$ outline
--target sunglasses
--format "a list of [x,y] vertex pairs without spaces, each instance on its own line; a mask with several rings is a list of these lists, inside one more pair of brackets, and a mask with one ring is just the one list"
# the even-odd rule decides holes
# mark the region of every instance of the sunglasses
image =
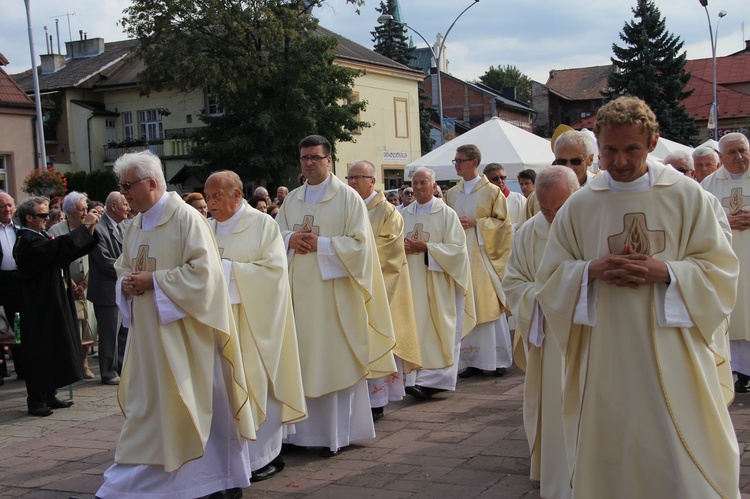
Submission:
[[130,182],[126,182],[117,184],[118,190],[126,192],[128,192],[134,184],[136,184],[145,180],[150,180],[150,177],[146,177]]
[[402,194],[407,195],[413,195],[413,191],[409,190],[406,190],[402,192],[404,193]]
[[558,165],[565,166],[569,163],[575,166],[579,166],[585,162],[585,158],[574,158],[570,159],[560,158],[556,158],[554,162],[553,161],[553,165]]
[[507,178],[507,176],[503,175],[498,176],[488,177],[488,180],[492,182],[496,182],[500,180],[501,180],[505,181]]
[[36,213],[30,215],[32,216],[43,219],[48,219],[50,215],[48,214],[50,213]]

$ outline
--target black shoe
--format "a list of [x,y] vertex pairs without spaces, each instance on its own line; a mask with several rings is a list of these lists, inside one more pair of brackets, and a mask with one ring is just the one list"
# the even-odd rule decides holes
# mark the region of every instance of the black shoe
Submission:
[[494,372],[494,376],[497,377],[501,377],[506,374],[507,370],[506,368],[496,368]]
[[384,416],[384,409],[383,407],[380,407],[376,408],[371,408],[373,422],[377,421],[383,418]]
[[428,387],[421,387],[425,393],[428,398],[431,398],[432,396],[442,392],[446,392],[448,390],[443,389]]
[[46,417],[52,415],[53,411],[49,407],[43,406],[39,406],[35,407],[28,407],[28,413],[30,416],[41,417]]
[[318,455],[323,458],[330,458],[336,456],[341,453],[342,449],[343,448],[339,448],[334,451],[329,448],[328,448],[323,447]]
[[458,377],[463,379],[483,374],[483,370],[473,367],[468,367],[459,373],[458,372]]
[[750,391],[750,380],[748,380],[738,379],[734,384],[734,389],[735,393],[749,393]]
[[272,463],[270,463],[258,470],[252,472],[250,481],[253,483],[269,479],[282,470],[278,468]]
[[233,488],[224,491],[224,498],[227,499],[238,499],[243,497],[243,493],[241,488]]
[[63,401],[55,397],[54,398],[48,399],[46,403],[47,407],[53,409],[62,409],[71,407],[75,403],[72,401]]
[[419,400],[424,400],[428,398],[427,394],[425,393],[424,388],[418,385],[413,386],[409,386],[405,387],[405,392]]
[[306,447],[288,443],[282,443],[281,452],[283,454],[295,453],[305,451]]

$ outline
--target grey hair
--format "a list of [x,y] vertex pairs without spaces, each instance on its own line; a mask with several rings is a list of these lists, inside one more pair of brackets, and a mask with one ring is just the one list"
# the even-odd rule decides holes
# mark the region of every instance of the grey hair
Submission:
[[[235,189],[239,189],[242,193],[243,189],[243,183],[239,175],[235,172],[231,170],[221,170],[213,173],[207,179],[204,184],[208,184],[210,180],[218,182],[222,185],[222,188],[230,190]],[[257,194],[258,189],[256,189]]]
[[132,170],[141,178],[152,178],[157,181],[157,186],[161,189],[166,190],[166,184],[161,161],[158,156],[147,150],[134,153],[126,153],[119,157],[115,162],[113,168],[115,175],[121,177],[126,172]]
[[742,140],[744,143],[746,148],[750,148],[750,144],[749,144],[748,139],[744,134],[736,132],[732,133],[729,133],[721,137],[719,141],[719,151],[722,152],[722,146],[725,142],[729,142],[738,140]]
[[49,198],[42,196],[31,196],[25,200],[17,207],[16,216],[20,221],[21,225],[25,227],[27,223],[26,219],[26,215],[34,215],[35,211],[36,205],[41,204],[49,204]]
[[587,156],[593,155],[596,152],[594,144],[590,137],[584,132],[573,130],[569,130],[560,135],[555,142],[555,151],[557,151],[558,147],[583,147]]
[[689,153],[683,150],[678,150],[670,153],[664,158],[663,163],[672,165],[669,162],[672,160],[683,160],[687,162],[688,170],[694,170],[694,165],[693,156]]
[[120,201],[120,197],[123,195],[118,191],[113,191],[108,194],[108,195],[105,202],[105,210],[109,210],[111,204],[116,203],[114,202]]
[[375,167],[373,163],[367,160],[357,160],[352,164],[350,168],[360,163],[361,163],[367,166],[369,172],[373,174],[374,175],[376,171]]
[[502,170],[505,171],[505,169],[501,164],[497,163],[489,163],[484,167],[483,172],[485,175],[494,171]]
[[693,160],[694,160],[700,157],[711,155],[713,158],[715,163],[719,163],[720,159],[718,152],[713,148],[709,146],[701,146],[693,151],[692,156]]
[[541,171],[536,178],[535,187],[537,191],[543,191],[560,186],[568,188],[571,194],[580,188],[578,179],[574,171],[568,167],[557,165],[553,165]]
[[431,179],[432,183],[436,183],[436,174],[433,170],[426,167],[418,167],[414,172],[412,176],[412,178],[418,173],[422,172],[426,173],[429,178]]
[[88,203],[87,197],[83,194],[76,191],[72,191],[66,195],[63,201],[62,208],[63,212],[68,215],[76,211],[76,205],[82,200],[86,200]]

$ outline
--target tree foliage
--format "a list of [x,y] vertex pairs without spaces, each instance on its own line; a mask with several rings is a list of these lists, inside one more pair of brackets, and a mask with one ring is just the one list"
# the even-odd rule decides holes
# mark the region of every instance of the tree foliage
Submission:
[[[222,115],[202,115],[201,119],[208,125],[198,131],[193,155],[211,169],[233,169],[247,180],[286,181],[298,164],[297,144],[302,137],[314,133],[324,135],[332,142],[353,140],[352,132],[369,125],[357,119],[367,103],[349,101],[354,79],[361,73],[333,63],[339,39],[320,30],[310,11],[323,2],[312,0],[133,0],[122,21],[126,31],[140,42],[135,55],[145,62],[145,70],[139,75],[142,94],[170,89],[186,92],[201,91],[208,88],[221,106]],[[346,0],[355,5],[363,4],[362,0]]]
[[391,15],[395,19],[377,25],[371,33],[374,44],[374,51],[406,66],[410,66],[414,48],[410,46],[405,25],[395,20],[396,12],[396,2],[393,0],[386,0],[385,2],[381,0],[380,6],[374,10],[384,15]]
[[[394,16],[393,20],[377,25],[372,33],[374,45],[374,51],[406,66],[411,66],[411,61],[414,50],[410,45],[406,27],[395,20],[396,10],[396,2],[392,0],[380,1],[380,7],[375,9],[379,13]],[[430,135],[431,126],[429,124],[432,109],[426,103],[427,97],[420,85],[419,90],[420,145],[422,155],[431,151],[435,142]]]
[[616,70],[609,74],[608,83],[611,90],[602,94],[610,100],[622,95],[631,95],[643,99],[653,110],[659,123],[661,135],[675,141],[687,144],[692,143],[698,132],[693,119],[689,116],[681,102],[693,93],[685,90],[691,74],[685,71],[686,52],[682,51],[683,43],[678,37],[671,34],[666,30],[666,24],[654,2],[650,0],[640,0],[632,10],[634,19],[626,23],[619,37],[624,42],[624,46],[613,45],[612,49],[615,56],[611,59]]
[[504,88],[512,87],[516,87],[516,99],[522,102],[531,105],[532,88],[531,79],[516,67],[512,65],[500,66],[496,67],[492,66],[478,79],[481,83],[501,93]]

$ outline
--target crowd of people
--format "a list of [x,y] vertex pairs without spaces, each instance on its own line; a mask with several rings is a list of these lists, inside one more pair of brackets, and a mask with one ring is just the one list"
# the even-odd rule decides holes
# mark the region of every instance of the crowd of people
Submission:
[[[302,447],[316,447],[321,458],[334,458],[353,442],[371,439],[388,403],[409,396],[418,402],[458,388],[460,378],[503,375],[514,364],[524,371],[524,422],[531,458],[530,479],[539,482],[542,498],[655,497],[739,497],[739,449],[727,408],[736,392],[750,392],[750,314],[737,304],[750,294],[750,276],[743,272],[737,257],[750,249],[750,180],[750,149],[744,134],[725,135],[717,150],[702,148],[658,162],[648,158],[659,136],[654,113],[639,99],[622,97],[601,107],[594,129],[598,144],[573,129],[553,139],[554,164],[538,173],[527,169],[518,175],[523,195],[508,190],[505,167],[491,161],[479,172],[483,153],[474,145],[458,146],[453,161],[459,181],[452,187],[438,185],[433,170],[420,167],[398,193],[376,191],[377,167],[365,159],[350,165],[344,182],[330,172],[332,148],[327,138],[312,134],[299,143],[302,185],[291,191],[279,186],[275,199],[261,186],[245,201],[243,180],[233,171],[216,171],[206,180],[203,192],[181,197],[167,191],[160,159],[148,151],[123,155],[114,165],[120,188],[97,207],[81,193],[70,192],[63,200],[30,197],[15,210],[11,196],[0,192],[0,300],[7,313],[22,312],[22,356],[25,365],[29,415],[46,416],[73,403],[57,399],[55,389],[91,375],[83,348],[98,330],[101,383],[118,385],[118,399],[125,417],[113,464],[105,473],[98,497],[240,497],[250,482],[267,479],[284,469],[283,453]],[[42,295],[53,313],[34,315],[32,306]],[[49,226],[54,205],[64,221]],[[596,154],[602,172],[590,171]]]

